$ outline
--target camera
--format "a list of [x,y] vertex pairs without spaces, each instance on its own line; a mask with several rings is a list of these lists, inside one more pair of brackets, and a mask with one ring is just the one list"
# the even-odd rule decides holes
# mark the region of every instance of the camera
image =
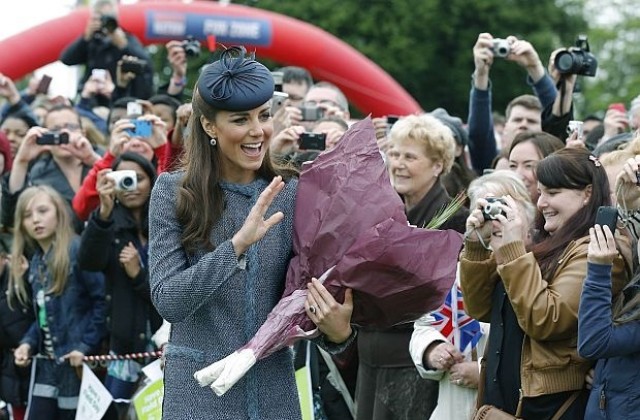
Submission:
[[187,39],[182,42],[182,48],[184,49],[185,53],[188,57],[198,57],[201,52],[201,46],[199,41],[192,36],[188,36]]
[[562,74],[574,74],[583,76],[594,77],[596,74],[598,63],[596,57],[591,53],[586,35],[578,35],[575,46],[563,51],[558,52],[555,57],[554,64],[555,68]]
[[326,149],[326,133],[319,133],[305,132],[300,135],[299,142],[299,150],[318,150],[322,151]]
[[495,57],[505,58],[509,55],[510,51],[510,45],[506,39],[496,38],[493,41],[493,45],[491,49]]
[[118,27],[118,22],[117,17],[113,15],[105,14],[100,17],[101,29],[103,32],[110,33],[114,32]]
[[302,114],[302,121],[316,121],[322,118],[324,114],[324,110],[316,105],[304,105],[300,107]]
[[583,123],[582,121],[570,120],[568,124],[567,129],[567,133],[570,135],[577,131],[578,135],[578,139],[579,138],[583,137]]
[[134,59],[124,59],[122,63],[120,68],[122,73],[126,73],[130,72],[136,74],[134,75],[139,75],[143,73],[146,64],[146,60]]
[[284,73],[281,71],[273,71],[271,72],[274,82],[274,90],[277,92],[282,92],[283,90],[283,83]]
[[126,132],[131,136],[146,138],[150,137],[152,133],[152,125],[151,121],[135,119],[130,121],[134,124],[134,129],[127,129]]
[[54,145],[69,144],[69,135],[67,132],[51,131],[42,135],[36,139],[36,144],[41,145]]
[[135,191],[137,188],[137,173],[133,170],[120,170],[107,173],[107,176],[115,181],[115,187],[116,191]]
[[502,198],[494,197],[486,197],[487,204],[483,208],[482,212],[485,221],[492,220],[496,220],[497,216],[501,214],[506,217],[506,213],[504,211],[501,207],[500,204],[506,205],[506,201]]
[[271,114],[272,116],[276,114],[285,104],[285,103],[288,98],[288,94],[278,91],[274,91],[272,98]]

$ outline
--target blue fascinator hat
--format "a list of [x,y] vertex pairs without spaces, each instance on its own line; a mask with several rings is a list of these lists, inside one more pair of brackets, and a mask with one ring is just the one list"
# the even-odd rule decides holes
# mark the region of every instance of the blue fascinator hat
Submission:
[[270,70],[260,63],[255,61],[254,54],[247,54],[246,49],[240,45],[226,49],[218,60],[204,67],[197,82],[197,88],[200,95],[206,103],[217,109],[234,112],[253,109],[267,102],[272,98],[275,85]]

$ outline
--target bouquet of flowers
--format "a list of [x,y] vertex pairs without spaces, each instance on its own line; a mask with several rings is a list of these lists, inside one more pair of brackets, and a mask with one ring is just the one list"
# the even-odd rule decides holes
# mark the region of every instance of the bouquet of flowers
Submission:
[[351,126],[335,148],[318,156],[316,160],[303,166],[298,186],[294,216],[293,256],[288,269],[284,294],[255,335],[245,346],[223,359],[195,373],[194,377],[203,386],[210,385],[217,395],[222,395],[238,381],[257,361],[299,340],[315,337],[320,333],[305,312],[306,286],[312,277],[317,277],[338,301],[343,301],[345,288],[353,289],[354,308],[351,322],[356,325],[385,328],[401,323],[410,322],[441,306],[454,281],[458,256],[462,243],[462,236],[455,231],[422,229],[408,224],[401,199],[391,185],[383,159],[378,149],[372,121],[368,118]]

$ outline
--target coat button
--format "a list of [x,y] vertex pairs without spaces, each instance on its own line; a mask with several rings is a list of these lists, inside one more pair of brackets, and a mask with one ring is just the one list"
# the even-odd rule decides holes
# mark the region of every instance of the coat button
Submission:
[[55,337],[52,337],[52,341],[55,342],[57,342],[57,337],[53,336]]
[[111,301],[111,295],[107,295],[106,294],[105,299],[107,302]]
[[146,339],[146,334],[142,333],[140,333],[139,336],[140,340],[142,340]]
[[45,298],[45,302],[49,302],[50,300],[50,296],[46,296]]

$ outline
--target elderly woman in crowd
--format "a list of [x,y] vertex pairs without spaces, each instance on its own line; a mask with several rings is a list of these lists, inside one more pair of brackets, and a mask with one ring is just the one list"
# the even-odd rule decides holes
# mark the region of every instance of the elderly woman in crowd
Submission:
[[[356,395],[358,419],[375,420],[409,418],[428,418],[436,405],[438,388],[438,382],[422,379],[416,370],[408,349],[414,324],[408,323],[387,330],[363,329],[359,331],[358,346],[359,363]],[[418,226],[425,226],[435,215],[452,201],[441,183],[441,177],[451,169],[454,159],[456,144],[450,129],[432,115],[405,116],[395,123],[389,134],[390,146],[387,163],[392,184],[404,201],[409,223]],[[464,231],[464,221],[469,212],[466,208],[461,208],[439,228],[454,229],[460,232]]]

